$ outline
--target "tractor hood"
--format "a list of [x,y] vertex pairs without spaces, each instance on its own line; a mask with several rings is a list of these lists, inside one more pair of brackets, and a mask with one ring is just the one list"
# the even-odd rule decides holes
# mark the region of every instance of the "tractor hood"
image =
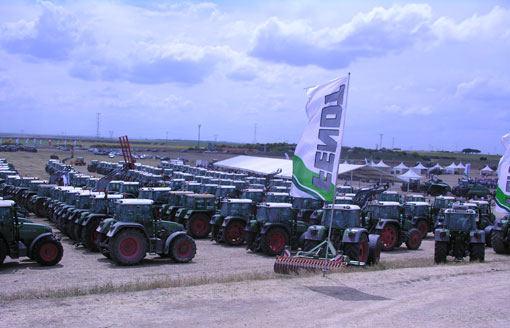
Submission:
[[52,229],[48,226],[40,224],[28,222],[22,222],[19,229],[20,233],[20,238],[26,242],[29,241],[33,240],[38,236],[44,233],[52,233]]

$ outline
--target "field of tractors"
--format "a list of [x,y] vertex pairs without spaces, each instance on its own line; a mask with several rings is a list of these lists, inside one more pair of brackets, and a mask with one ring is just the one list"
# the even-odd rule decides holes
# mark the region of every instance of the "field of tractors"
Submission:
[[[454,263],[450,257],[448,264],[434,265],[434,237],[430,233],[418,250],[412,251],[403,246],[391,252],[382,253],[379,266],[363,268],[347,268],[340,272],[326,274],[278,275],[273,272],[274,258],[248,251],[243,247],[230,247],[205,239],[196,240],[197,252],[192,262],[178,264],[169,259],[149,255],[137,266],[118,266],[99,253],[91,253],[53,229],[61,237],[65,255],[57,266],[43,267],[28,259],[12,260],[7,258],[0,270],[0,327],[47,327],[51,326],[102,327],[151,327],[163,325],[173,327],[257,327],[270,326],[293,327],[369,327],[379,325],[394,327],[450,327],[465,326],[508,327],[510,296],[510,256],[498,255],[490,248],[485,248],[485,263],[469,263],[468,257],[462,262]],[[43,168],[49,157],[50,151],[43,151],[34,154],[21,152],[0,154],[22,174],[48,178]],[[91,159],[105,159],[83,151],[74,156],[84,156],[87,162]],[[30,215],[30,220],[49,225],[50,221]],[[220,154],[195,154],[203,159],[207,156],[218,158]],[[144,164],[157,165],[157,160],[142,160]],[[86,166],[77,169],[86,172]]]

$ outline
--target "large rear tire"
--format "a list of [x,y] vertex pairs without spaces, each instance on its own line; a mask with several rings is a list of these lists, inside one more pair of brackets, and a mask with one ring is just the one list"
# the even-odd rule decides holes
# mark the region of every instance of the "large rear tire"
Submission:
[[2,265],[7,255],[7,249],[4,241],[1,237],[0,240],[0,266]]
[[420,247],[422,240],[420,231],[417,229],[413,228],[409,230],[408,235],[406,242],[406,245],[409,250],[416,250]]
[[144,234],[140,231],[136,229],[123,229],[111,238],[109,242],[109,251],[111,259],[120,265],[134,265],[142,261],[146,254],[147,245]]
[[382,247],[382,251],[390,251],[394,249],[399,239],[398,233],[398,229],[395,225],[391,224],[389,224],[382,230],[381,235]]
[[264,252],[268,255],[272,256],[280,254],[285,248],[288,243],[289,238],[287,233],[284,229],[276,227],[269,230],[263,237],[263,246]]
[[354,261],[358,261],[362,262],[367,263],[369,250],[368,245],[368,239],[366,234],[361,234],[359,243],[346,243],[344,247],[344,253],[348,256],[350,260]]
[[470,262],[476,261],[483,262],[484,262],[485,258],[485,245],[483,244],[471,244],[470,251]]
[[37,241],[32,250],[32,256],[40,265],[45,266],[53,266],[60,262],[63,256],[63,248],[61,243],[52,237],[45,237],[38,241]]
[[440,242],[436,241],[435,243],[434,262],[438,264],[447,262],[448,248],[448,243],[446,242]]
[[493,230],[491,235],[492,247],[495,252],[499,254],[509,254],[510,252],[509,245],[505,242],[504,233],[503,231],[495,231]]
[[180,263],[184,263],[188,262],[192,260],[196,254],[196,245],[194,240],[188,235],[183,234],[177,236],[172,242],[170,246],[169,253],[170,258],[176,262]]
[[82,225],[81,234],[81,241],[87,249],[88,249],[93,252],[95,252],[99,251],[98,242],[99,238],[99,234],[96,230],[99,225],[99,220],[90,220],[84,228]]
[[379,264],[380,260],[380,256],[382,244],[380,236],[376,234],[373,234],[369,235],[369,249],[368,264],[371,265],[375,265]]
[[239,246],[243,244],[245,240],[245,223],[240,221],[232,221],[227,224],[223,236],[224,241],[229,245],[234,246]]
[[203,213],[197,213],[192,215],[186,224],[189,235],[195,238],[204,238],[208,236],[210,232],[211,228],[210,223],[210,217]]

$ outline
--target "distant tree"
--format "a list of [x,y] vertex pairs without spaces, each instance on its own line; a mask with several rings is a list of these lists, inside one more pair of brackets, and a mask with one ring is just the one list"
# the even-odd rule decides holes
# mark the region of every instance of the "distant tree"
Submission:
[[481,151],[477,149],[467,148],[466,148],[461,151],[466,154],[476,153],[480,153]]
[[487,157],[482,156],[481,158],[480,156],[480,161],[487,161]]

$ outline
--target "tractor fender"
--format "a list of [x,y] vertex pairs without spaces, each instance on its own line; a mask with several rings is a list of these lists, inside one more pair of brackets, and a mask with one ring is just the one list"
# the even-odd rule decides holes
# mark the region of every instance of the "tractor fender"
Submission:
[[398,220],[390,219],[379,219],[376,226],[376,230],[383,230],[387,225],[392,224],[396,225],[400,231],[400,223]]
[[486,239],[490,239],[487,237],[491,236],[492,232],[492,231],[494,228],[494,226],[490,225],[486,227],[485,227],[484,231],[486,238]]
[[319,225],[311,225],[304,234],[304,239],[307,240],[311,240],[320,241],[324,240],[326,232],[326,227]]
[[476,231],[471,231],[470,234],[470,243],[473,244],[481,243],[485,244],[485,232],[482,230],[478,230]]
[[505,232],[507,229],[509,220],[506,218],[497,218],[495,222],[493,228],[494,231],[500,231]]
[[279,227],[283,229],[288,233],[288,228],[286,225],[279,223],[271,223],[269,224],[265,224],[262,228],[260,232],[262,235],[266,234],[269,230],[275,228],[275,227]]
[[167,254],[169,253],[169,250],[171,243],[177,236],[182,235],[186,235],[186,231],[175,231],[177,232],[173,232],[166,240],[165,244],[164,253]]
[[104,214],[90,214],[92,215],[88,215],[85,220],[83,220],[81,224],[82,226],[86,226],[92,219],[97,219],[95,218],[101,219],[109,217],[108,215]]
[[[448,229],[444,229],[441,228],[437,229],[436,229],[434,233],[434,237],[436,242],[449,242],[450,240],[450,233]],[[444,234],[443,235],[443,236],[440,235]]]
[[[366,234],[368,238],[368,232],[366,229],[362,228],[349,228],[344,230],[344,233],[342,239],[342,243],[358,243],[360,240],[362,234]],[[351,237],[348,235],[351,234],[352,236],[351,231],[354,235]]]
[[149,239],[149,237],[146,232],[143,225],[139,224],[140,223],[128,222],[117,222],[115,223],[114,224],[114,228],[109,230],[106,236],[110,238],[114,236],[119,232],[124,229],[129,228],[133,228],[141,230],[143,232],[147,239]]
[[43,238],[48,237],[54,237],[53,233],[52,232],[49,232],[41,234],[38,236],[32,241],[28,250],[28,255],[30,256],[32,255],[32,251],[34,246],[37,242]]
[[247,224],[245,228],[245,231],[248,232],[258,232],[259,230],[259,226],[257,221],[255,220],[250,220]]
[[211,226],[216,225],[221,222],[221,217],[222,219],[221,215],[217,214],[216,214],[212,216],[210,222],[209,222]]
[[241,222],[246,223],[246,219],[240,216],[227,216],[223,221],[222,226],[225,227],[230,223],[228,222],[235,221],[243,221]]

